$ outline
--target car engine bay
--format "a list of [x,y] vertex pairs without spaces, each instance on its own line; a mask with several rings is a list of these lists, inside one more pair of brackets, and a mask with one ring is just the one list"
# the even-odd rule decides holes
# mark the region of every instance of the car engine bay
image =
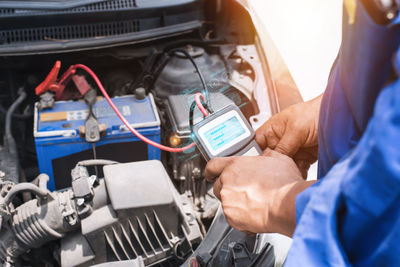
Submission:
[[[35,49],[32,39],[14,46],[26,46],[26,50],[13,50],[13,42],[19,38],[0,30],[6,48],[0,48],[0,124],[0,171],[0,262],[5,266],[123,266],[266,266],[274,263],[272,247],[259,242],[259,236],[248,236],[229,227],[224,218],[218,201],[213,194],[212,184],[206,182],[203,175],[206,162],[195,146],[178,153],[162,151],[134,135],[115,113],[100,90],[97,77],[120,112],[139,133],[150,141],[177,149],[192,144],[191,127],[204,118],[200,110],[192,108],[197,92],[206,92],[213,110],[219,110],[228,105],[236,104],[255,130],[274,112],[274,92],[269,79],[264,57],[256,42],[250,19],[241,5],[234,1],[186,1],[200,8],[200,27],[161,37],[152,36],[139,41],[120,42],[105,44],[73,44],[66,42],[63,49],[59,47],[62,41]],[[239,25],[234,16],[244,16],[249,25]],[[70,68],[78,64],[90,67],[89,71],[82,68]],[[0,16],[9,9],[0,7]],[[85,37],[95,39],[103,34]],[[178,11],[186,13],[188,6]]]

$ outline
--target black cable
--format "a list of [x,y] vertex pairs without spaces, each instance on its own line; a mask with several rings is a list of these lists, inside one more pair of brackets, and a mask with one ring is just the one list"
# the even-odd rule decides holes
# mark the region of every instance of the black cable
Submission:
[[[33,113],[27,114],[17,114],[13,113],[12,116],[13,118],[23,120],[29,119],[33,117]],[[7,113],[7,109],[5,108],[1,105],[0,106],[0,113],[3,113],[1,114],[6,115]]]
[[19,96],[15,102],[11,105],[6,114],[5,129],[5,136],[7,147],[9,151],[11,153],[15,151],[16,153],[16,148],[14,149],[13,145],[15,145],[15,141],[12,135],[12,130],[11,126],[12,122],[12,117],[15,111],[19,106],[25,99],[27,95],[25,91],[22,89],[20,89]]
[[189,121],[190,131],[192,134],[193,130],[193,118],[194,110],[196,106],[196,101],[193,101],[190,107],[189,116]]
[[[204,77],[200,69],[194,59],[185,49],[179,48],[174,48],[165,52],[164,52],[158,63],[152,73],[149,85],[145,89],[147,94],[152,87],[153,87],[155,82],[162,71],[171,58],[174,53],[179,52],[183,54],[186,58],[190,60],[196,71],[201,81],[203,88],[206,100],[207,108],[210,113],[213,113],[211,106],[210,99],[210,94]],[[130,85],[130,89],[137,89],[132,87],[134,87],[140,84],[140,79],[144,79],[146,73],[150,73],[151,65],[154,65],[156,52],[154,49],[152,53],[146,60],[146,68],[139,76],[137,80]],[[146,76],[149,77],[149,74]]]
[[[142,71],[136,79],[129,85],[129,89],[128,90],[133,93],[135,89],[139,87],[145,87],[145,82],[147,77],[151,77],[152,79],[151,70],[156,60],[157,54],[158,54],[156,49],[152,47],[150,54],[145,60],[144,64],[142,67]],[[153,81],[154,80],[149,81],[152,83]]]
[[174,53],[179,52],[185,55],[191,62],[196,70],[197,73],[200,79],[203,86],[204,91],[206,100],[206,103],[208,107],[212,114],[212,110],[210,102],[210,94],[203,75],[195,61],[191,55],[185,50],[181,48],[176,48],[171,50],[170,51],[169,49],[168,54],[171,55]]
[[158,62],[158,63],[153,71],[151,79],[149,84],[146,89],[146,95],[150,89],[153,88],[155,82],[168,62],[171,58],[167,53],[164,53]]
[[18,94],[19,92],[19,96],[17,99],[10,107],[7,112],[6,117],[5,126],[4,143],[7,150],[14,159],[16,166],[17,170],[16,171],[17,177],[14,177],[15,181],[12,182],[18,183],[19,169],[19,159],[17,147],[15,140],[12,134],[12,116],[15,111],[19,106],[25,99],[27,96],[26,92],[25,92],[24,88],[20,88]]

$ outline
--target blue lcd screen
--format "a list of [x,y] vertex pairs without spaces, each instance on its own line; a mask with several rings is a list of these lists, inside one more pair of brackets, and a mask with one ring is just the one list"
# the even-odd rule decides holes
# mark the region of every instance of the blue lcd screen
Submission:
[[206,131],[204,135],[207,140],[211,146],[213,150],[217,150],[224,146],[228,144],[232,141],[246,132],[243,128],[237,117],[233,117],[229,119],[207,131]]

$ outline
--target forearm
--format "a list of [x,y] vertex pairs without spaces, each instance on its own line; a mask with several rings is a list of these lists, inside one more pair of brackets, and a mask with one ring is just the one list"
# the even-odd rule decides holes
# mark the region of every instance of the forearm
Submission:
[[268,220],[270,224],[268,228],[273,230],[274,232],[282,234],[290,237],[293,235],[296,225],[296,197],[302,192],[317,181],[300,181],[286,185],[279,190],[276,195],[273,203],[273,207],[269,207],[269,218]]

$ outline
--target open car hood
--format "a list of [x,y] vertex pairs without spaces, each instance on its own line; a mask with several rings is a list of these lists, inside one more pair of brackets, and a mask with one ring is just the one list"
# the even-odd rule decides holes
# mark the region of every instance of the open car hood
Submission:
[[[109,0],[46,0],[34,1],[30,0],[26,1],[17,0],[15,1],[0,1],[0,8],[28,9],[45,10],[59,10],[79,7],[91,4],[106,2],[109,2]],[[191,2],[193,2],[189,0],[136,0],[135,3],[138,8],[144,8],[165,7],[184,4]]]

